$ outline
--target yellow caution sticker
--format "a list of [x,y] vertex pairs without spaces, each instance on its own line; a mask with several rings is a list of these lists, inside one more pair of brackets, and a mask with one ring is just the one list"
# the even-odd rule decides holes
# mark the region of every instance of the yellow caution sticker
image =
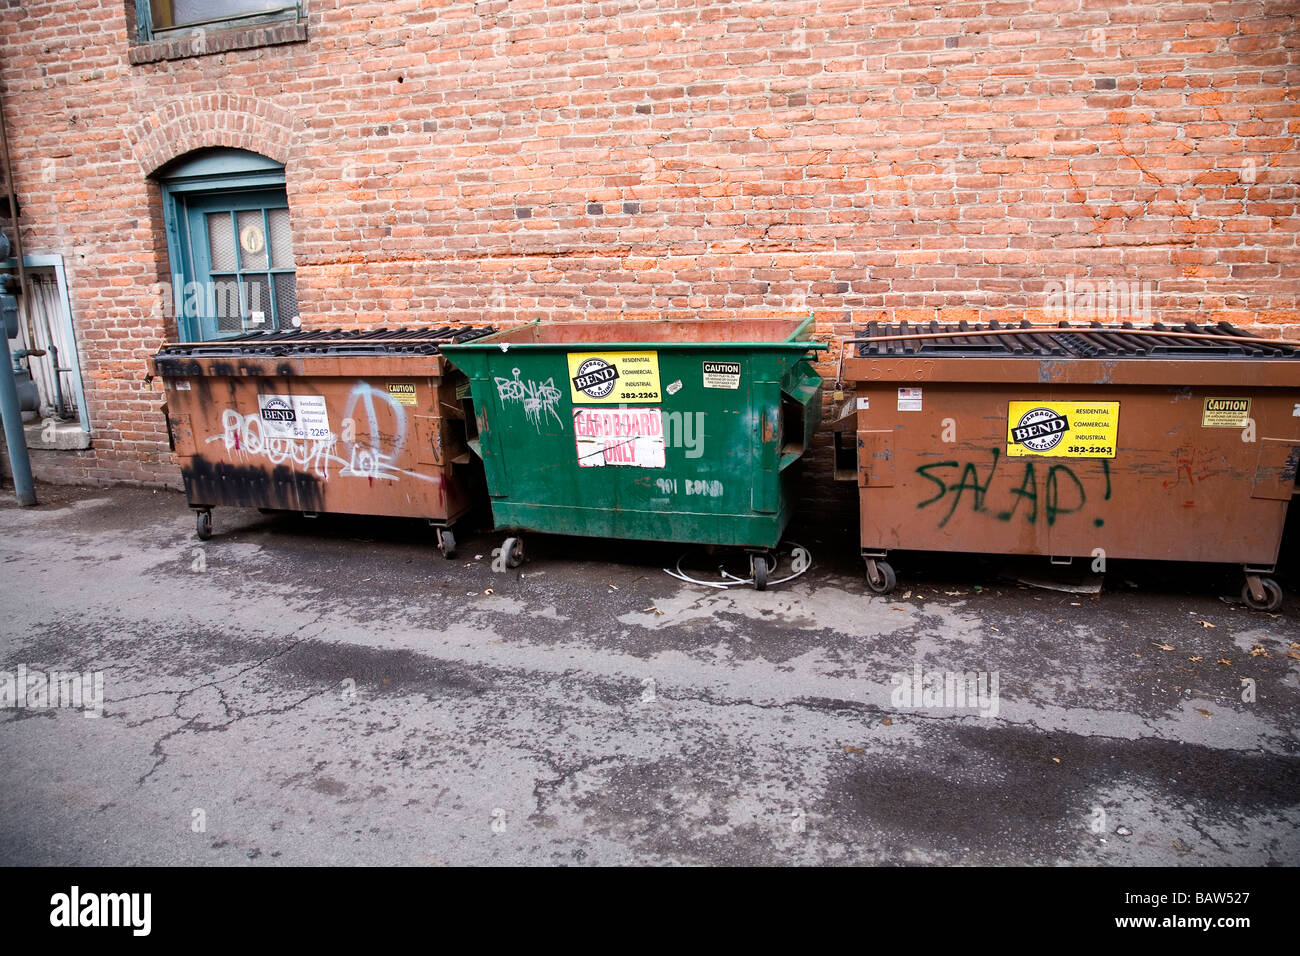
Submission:
[[1237,398],[1207,397],[1204,401],[1202,423],[1202,427],[1211,428],[1246,428],[1250,414],[1251,398]]
[[417,404],[415,383],[387,383],[387,389],[390,399],[397,404],[405,406],[413,406]]
[[657,352],[641,352],[620,351],[571,353],[567,355],[572,401],[576,404],[627,404],[659,402],[661,398],[659,369]]
[[1009,402],[1008,416],[1007,452],[1010,457],[1034,456],[1068,458],[1116,458],[1120,402]]

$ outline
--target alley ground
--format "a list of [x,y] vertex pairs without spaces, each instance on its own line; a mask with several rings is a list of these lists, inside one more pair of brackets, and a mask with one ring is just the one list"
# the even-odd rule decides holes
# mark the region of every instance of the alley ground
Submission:
[[[504,574],[490,569],[499,534],[463,529],[459,558],[443,560],[422,524],[391,520],[277,517],[219,508],[211,541],[198,543],[182,496],[161,490],[42,488],[40,508],[0,505],[0,670],[103,672],[103,717],[40,706],[0,709],[0,864],[398,864],[855,863],[1300,864],[1300,601],[1289,598],[1278,616],[1236,605],[1240,576],[1225,567],[1112,563],[1099,596],[1024,587],[1003,560],[898,555],[899,591],[884,599],[866,590],[851,536],[831,528],[798,524],[789,535],[811,548],[816,565],[804,578],[770,591],[712,591],[679,583],[662,572],[681,548],[530,536],[528,563]],[[998,713],[896,706],[894,676],[921,664],[922,670],[997,674]]]

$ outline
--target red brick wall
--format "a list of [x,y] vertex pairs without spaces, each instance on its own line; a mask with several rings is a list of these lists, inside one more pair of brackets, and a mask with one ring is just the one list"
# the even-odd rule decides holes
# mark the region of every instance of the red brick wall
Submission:
[[[0,59],[27,250],[65,256],[95,432],[93,455],[64,456],[71,478],[152,482],[174,479],[154,390],[144,384],[145,359],[169,333],[154,283],[168,274],[156,188],[147,175],[189,149],[218,144],[256,149],[286,163],[303,324],[325,326],[657,314],[737,315],[811,309],[828,335],[871,317],[1042,316],[1049,279],[1149,282],[1159,319],[1227,319],[1274,334],[1300,334],[1300,250],[1296,249],[1300,60],[1297,2],[1123,2],[1040,0],[923,5],[852,0],[777,2],[500,0],[479,2],[308,0],[309,41],[131,66],[126,0],[26,0],[0,9]],[[45,477],[65,470],[42,459]]]

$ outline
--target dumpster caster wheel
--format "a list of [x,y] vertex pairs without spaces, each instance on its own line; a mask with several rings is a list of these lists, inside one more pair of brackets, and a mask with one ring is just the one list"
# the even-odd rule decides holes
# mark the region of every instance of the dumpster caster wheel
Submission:
[[439,529],[438,534],[438,546],[445,559],[453,559],[456,555],[456,542],[453,534],[450,529]]
[[878,594],[888,594],[894,590],[897,583],[895,571],[889,563],[880,559],[866,558],[867,567],[866,576],[868,585],[872,591]]
[[750,556],[751,573],[754,586],[757,591],[765,591],[767,586],[768,578],[768,567],[767,556],[763,554],[754,554]]
[[1244,603],[1252,609],[1271,612],[1279,609],[1283,601],[1283,593],[1280,587],[1272,578],[1262,577],[1258,580],[1264,592],[1264,600],[1256,600],[1252,593],[1249,581],[1243,586],[1242,597]]
[[524,555],[522,538],[511,537],[504,540],[501,551],[505,565],[509,568],[517,568],[523,563]]
[[211,511],[196,511],[196,534],[199,540],[209,540],[212,534],[212,516]]

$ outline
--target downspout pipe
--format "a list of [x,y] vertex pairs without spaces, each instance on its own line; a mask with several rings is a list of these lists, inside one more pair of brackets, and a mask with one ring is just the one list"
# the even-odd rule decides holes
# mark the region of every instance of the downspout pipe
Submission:
[[13,374],[12,356],[7,335],[0,332],[0,403],[0,407],[17,500],[22,507],[37,505],[34,483],[16,386]]
[[[13,233],[12,240],[17,267],[19,294],[24,298],[29,290],[25,270],[24,251],[17,202],[13,178],[3,92],[0,90],[0,159],[3,163],[10,217],[13,224]],[[25,309],[28,347],[33,348],[37,347],[32,325],[32,309],[30,305]]]
[[[37,505],[34,482],[13,370],[13,362],[6,329],[0,339],[0,408],[17,500],[22,507]],[[9,153],[2,92],[0,94],[0,158],[3,162],[10,212],[14,227],[14,251],[17,258],[19,290],[20,296],[26,292],[26,279],[19,221]]]

